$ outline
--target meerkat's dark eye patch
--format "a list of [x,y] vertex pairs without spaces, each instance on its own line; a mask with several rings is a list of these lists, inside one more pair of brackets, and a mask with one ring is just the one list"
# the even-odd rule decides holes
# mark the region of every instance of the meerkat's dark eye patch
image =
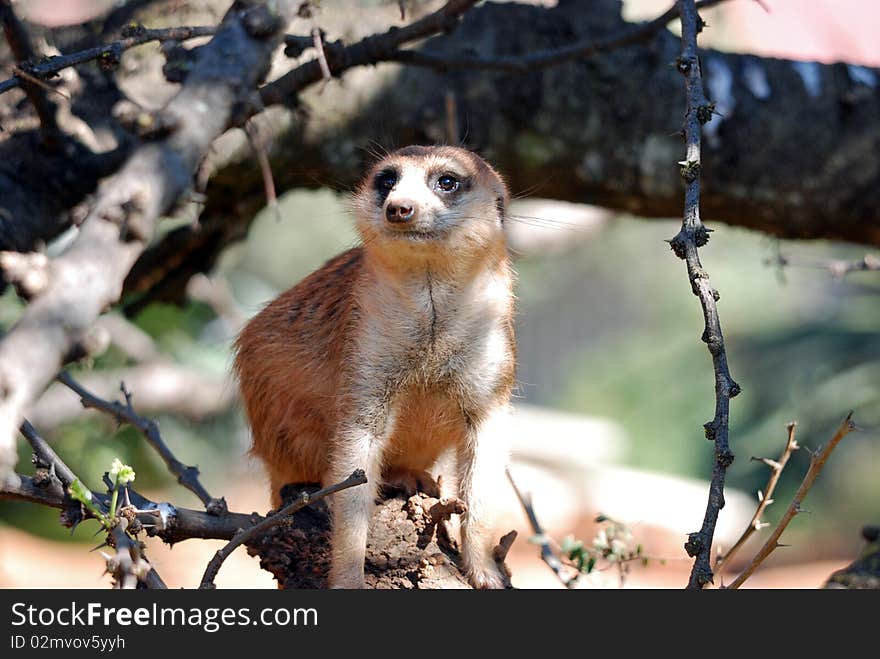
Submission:
[[382,171],[375,177],[375,186],[377,190],[386,192],[386,193],[393,189],[398,180],[398,173],[392,169]]
[[378,202],[381,207],[391,191],[396,185],[400,176],[397,171],[393,169],[387,169],[378,173],[374,180],[374,185],[379,197]]

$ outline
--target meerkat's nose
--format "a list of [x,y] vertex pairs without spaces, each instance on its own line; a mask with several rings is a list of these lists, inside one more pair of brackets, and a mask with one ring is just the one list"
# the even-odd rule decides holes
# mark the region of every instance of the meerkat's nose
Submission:
[[414,215],[414,202],[407,200],[402,200],[389,203],[386,208],[386,218],[389,222],[396,223],[404,223],[410,221]]

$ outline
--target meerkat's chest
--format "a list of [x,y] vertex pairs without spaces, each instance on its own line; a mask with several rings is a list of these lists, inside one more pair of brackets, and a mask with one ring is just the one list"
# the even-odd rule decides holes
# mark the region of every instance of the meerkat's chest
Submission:
[[368,325],[361,337],[369,363],[400,386],[415,385],[421,388],[436,389],[452,388],[468,395],[478,395],[482,389],[490,390],[513,358],[509,328],[510,299],[509,287],[499,291],[489,287],[461,291],[434,281],[409,292],[405,299],[397,302],[386,300],[382,313],[367,319]]

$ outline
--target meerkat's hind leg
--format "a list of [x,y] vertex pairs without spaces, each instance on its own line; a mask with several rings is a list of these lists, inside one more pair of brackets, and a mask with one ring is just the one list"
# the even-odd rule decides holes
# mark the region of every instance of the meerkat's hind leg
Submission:
[[469,428],[467,440],[458,448],[459,495],[468,508],[462,517],[461,528],[462,545],[461,553],[464,570],[472,586],[478,589],[489,589],[504,588],[508,580],[500,571],[494,559],[493,551],[497,541],[493,536],[494,529],[492,524],[498,507],[498,496],[504,486],[504,474],[508,458],[505,439],[509,426],[509,410],[503,407],[489,412],[488,417]]

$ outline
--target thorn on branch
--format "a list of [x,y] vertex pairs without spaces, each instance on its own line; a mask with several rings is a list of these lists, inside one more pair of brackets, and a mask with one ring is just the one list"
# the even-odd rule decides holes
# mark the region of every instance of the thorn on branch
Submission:
[[684,546],[685,550],[690,557],[695,557],[702,552],[704,545],[701,532],[696,532],[689,534],[688,539]]
[[670,247],[677,257],[683,260],[686,258],[687,241],[681,231],[676,236],[668,241]]
[[704,432],[706,439],[710,441],[714,441],[716,436],[716,425],[714,420],[704,424]]
[[136,21],[132,21],[123,27],[120,32],[120,36],[124,39],[134,38],[143,36],[147,31],[144,25]]
[[700,223],[694,228],[694,240],[697,247],[702,247],[709,243],[710,234],[713,230],[707,227],[704,224]]
[[691,183],[697,180],[701,172],[701,164],[697,161],[681,161],[678,163],[680,166],[680,173],[681,175],[687,183]]
[[697,118],[700,124],[704,125],[710,121],[715,113],[716,104],[713,101],[697,107]]

